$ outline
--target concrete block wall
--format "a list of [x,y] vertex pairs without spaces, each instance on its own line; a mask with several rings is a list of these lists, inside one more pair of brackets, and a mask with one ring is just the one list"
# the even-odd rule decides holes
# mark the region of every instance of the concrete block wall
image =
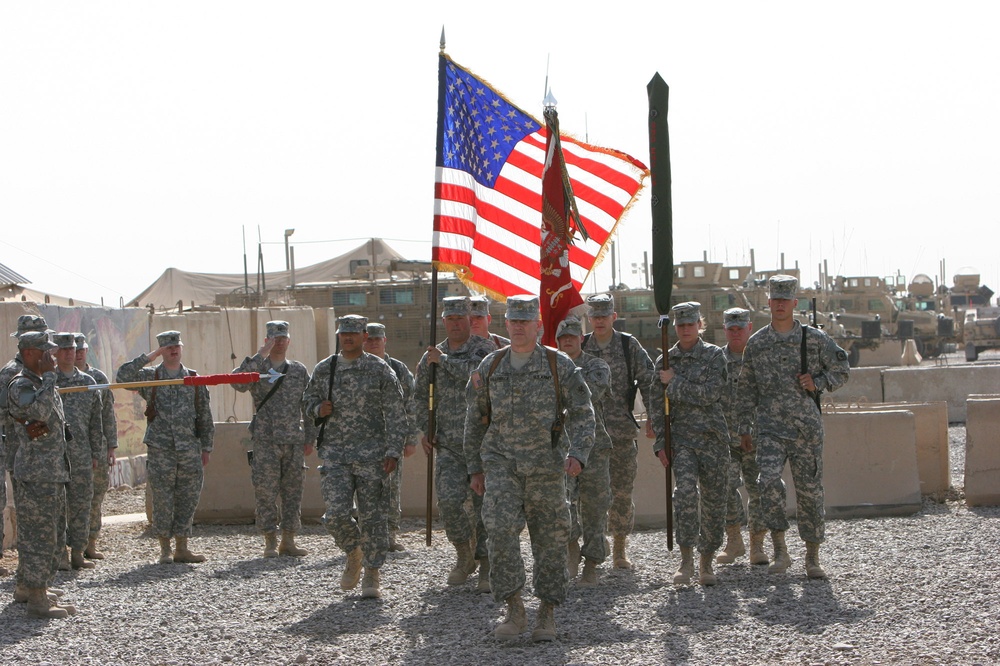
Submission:
[[966,401],[971,394],[994,394],[1000,386],[1000,365],[967,365],[909,368],[888,368],[883,371],[884,401],[893,403],[898,402],[922,402],[945,401],[949,404],[949,423],[961,423],[966,421]]
[[967,402],[965,487],[966,503],[970,506],[1000,506],[1000,395],[972,395]]

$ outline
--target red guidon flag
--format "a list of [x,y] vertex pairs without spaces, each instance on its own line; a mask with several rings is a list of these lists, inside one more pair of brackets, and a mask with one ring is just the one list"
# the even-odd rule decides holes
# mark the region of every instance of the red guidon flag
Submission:
[[[542,211],[542,179],[548,129],[481,80],[441,53],[439,71],[439,98],[433,251],[433,259],[440,270],[452,271],[470,287],[499,299],[514,294],[541,294],[541,243],[539,227]],[[577,203],[580,225],[589,235],[568,246],[568,278],[577,292],[606,249],[617,224],[636,197],[648,172],[644,164],[622,152],[588,145],[561,134],[566,173]]]

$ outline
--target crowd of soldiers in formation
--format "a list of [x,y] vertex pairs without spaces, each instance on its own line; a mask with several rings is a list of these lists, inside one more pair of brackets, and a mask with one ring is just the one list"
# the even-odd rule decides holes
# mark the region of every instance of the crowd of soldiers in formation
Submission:
[[[564,601],[571,579],[581,588],[597,585],[600,566],[610,557],[614,568],[631,569],[626,541],[634,526],[633,486],[637,470],[639,426],[633,415],[635,395],[641,392],[658,461],[674,475],[673,505],[681,560],[673,584],[716,585],[715,563],[730,563],[747,553],[740,526],[748,525],[750,562],[783,574],[790,566],[782,468],[789,461],[797,496],[797,526],[806,548],[805,571],[810,578],[825,578],[818,552],[824,537],[820,392],[835,390],[848,379],[847,355],[825,333],[794,320],[797,282],[792,276],[774,276],[769,283],[770,324],[753,333],[749,311],[735,308],[725,311],[726,347],[704,343],[699,303],[674,305],[668,318],[678,341],[654,362],[635,338],[615,329],[615,298],[607,293],[587,298],[588,334],[579,318],[569,315],[556,329],[557,350],[539,344],[540,312],[536,296],[508,297],[504,337],[491,333],[487,298],[450,297],[443,300],[444,341],[427,349],[414,372],[386,353],[386,327],[354,314],[338,318],[338,352],[309,369],[288,357],[289,323],[267,322],[265,343],[233,372],[280,373],[278,381],[233,385],[253,396],[251,475],[256,497],[256,526],[263,536],[263,557],[308,555],[297,545],[305,458],[315,446],[319,457],[325,526],[347,558],[340,585],[367,598],[381,597],[379,572],[389,551],[405,550],[399,541],[401,465],[419,446],[433,456],[439,516],[457,557],[446,584],[462,585],[478,570],[477,588],[507,607],[493,634],[499,640],[513,640],[529,629],[521,594],[526,582],[519,537],[527,526],[534,556],[533,593],[541,601],[531,635],[534,642],[556,639],[554,608]],[[107,383],[107,377],[86,363],[87,341],[81,334],[50,332],[40,317],[24,316],[18,321],[19,355],[2,370],[6,469],[11,473],[18,512],[18,564],[15,597],[33,617],[58,618],[76,612],[51,585],[58,568],[91,568],[103,555],[97,550],[102,500],[117,441],[110,390],[58,393],[57,388]],[[147,474],[160,563],[205,561],[187,546],[215,431],[204,385],[154,385],[135,388],[146,401]],[[180,332],[157,334],[157,348],[120,366],[118,382],[141,382],[182,378],[196,373],[183,365]],[[744,485],[749,501],[746,508],[737,489]],[[774,554],[763,548],[769,531]],[[694,550],[700,555],[695,579]]]

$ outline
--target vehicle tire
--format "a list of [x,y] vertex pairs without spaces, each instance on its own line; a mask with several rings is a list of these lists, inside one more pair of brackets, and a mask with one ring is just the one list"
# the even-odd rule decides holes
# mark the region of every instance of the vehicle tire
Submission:
[[925,353],[926,347],[924,340],[915,336],[914,340],[917,353],[922,357],[926,357]]
[[978,350],[974,343],[970,342],[966,343],[965,352],[965,357],[967,362],[973,362],[977,360],[978,356]]
[[852,346],[848,352],[848,356],[849,366],[853,368],[858,367],[859,362],[860,358],[860,349],[856,346]]

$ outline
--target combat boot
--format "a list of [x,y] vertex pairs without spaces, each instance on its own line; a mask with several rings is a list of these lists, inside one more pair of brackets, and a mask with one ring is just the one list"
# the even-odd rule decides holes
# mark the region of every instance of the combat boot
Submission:
[[88,540],[88,544],[84,551],[84,556],[89,559],[94,560],[104,560],[106,556],[97,549],[96,537],[92,537]]
[[826,579],[827,577],[825,570],[822,567],[819,560],[819,553],[820,543],[806,541],[806,554],[805,565],[807,576],[813,579]]
[[264,541],[265,545],[263,553],[263,558],[273,558],[278,556],[276,533],[273,531],[263,532]]
[[79,550],[73,549],[71,553],[70,560],[72,568],[77,570],[82,569],[90,569],[95,568],[95,564],[85,559],[84,556],[83,550]]
[[345,569],[341,578],[341,588],[344,590],[350,590],[356,587],[361,577],[362,561],[362,553],[360,547],[357,547],[348,554]]
[[632,569],[632,564],[626,555],[626,547],[627,539],[626,535],[615,535],[613,547],[613,563],[615,568],[624,569]]
[[389,552],[405,552],[406,548],[397,540],[397,531],[391,531],[389,537]]
[[766,534],[766,530],[756,531],[750,531],[750,563],[754,565],[769,564],[769,559],[764,549],[764,538]]
[[718,580],[716,575],[713,570],[714,553],[700,553],[699,582],[704,586],[713,586],[717,584]]
[[466,582],[470,574],[474,572],[477,565],[469,542],[458,542],[454,544],[457,555],[457,560],[455,565],[449,574],[447,581],[447,585],[460,585]]
[[581,550],[578,540],[570,540],[568,544],[567,567],[570,580],[575,579],[579,572],[579,564],[581,556]]
[[362,598],[381,598],[380,583],[380,570],[377,568],[365,567],[364,576],[362,583]]
[[542,601],[539,606],[536,619],[536,623],[532,633],[532,642],[554,641],[556,637],[556,630],[554,620],[554,607],[552,604]]
[[206,556],[194,553],[188,549],[188,537],[184,536],[175,536],[176,546],[173,556],[175,563],[201,563],[206,561]]
[[728,564],[733,563],[739,557],[745,554],[746,551],[744,542],[742,538],[740,524],[726,525],[727,543],[722,553],[719,554],[716,561],[721,564]]
[[673,583],[676,585],[684,585],[689,584],[694,574],[693,551],[692,547],[685,547],[681,546],[680,551],[682,560],[679,568],[675,573],[673,577]]
[[494,637],[499,640],[516,640],[526,628],[527,624],[526,616],[520,590],[506,599],[507,611],[504,621],[494,629]]
[[585,561],[582,575],[578,585],[582,587],[592,587],[597,585],[597,563],[595,560],[585,559]]
[[784,531],[772,530],[771,534],[774,547],[774,560],[768,569],[769,573],[784,573],[791,564],[791,560],[787,550]]
[[160,555],[158,561],[159,564],[168,564],[173,562],[170,539],[169,537],[159,537],[158,539],[160,547]]
[[61,549],[58,556],[57,569],[63,571],[68,571],[72,570],[71,564],[67,549],[65,547]]
[[[25,603],[28,601],[29,589],[19,582],[15,584],[15,588],[13,594],[14,601],[18,603]],[[50,591],[47,592],[47,596],[50,602],[56,602],[58,599],[57,595]]]
[[10,572],[6,567],[0,566],[0,576],[6,576],[10,575]]
[[46,595],[45,588],[28,588],[27,609],[27,616],[32,617],[46,619],[60,619],[68,617],[69,613],[67,610],[58,606],[52,606]]
[[490,562],[488,557],[479,558],[479,573],[477,585],[477,592],[483,593],[487,593],[491,592],[490,577]]
[[308,555],[308,551],[297,546],[294,540],[295,536],[295,532],[291,530],[282,530],[282,536],[281,543],[278,550],[279,554],[288,556],[301,557]]

